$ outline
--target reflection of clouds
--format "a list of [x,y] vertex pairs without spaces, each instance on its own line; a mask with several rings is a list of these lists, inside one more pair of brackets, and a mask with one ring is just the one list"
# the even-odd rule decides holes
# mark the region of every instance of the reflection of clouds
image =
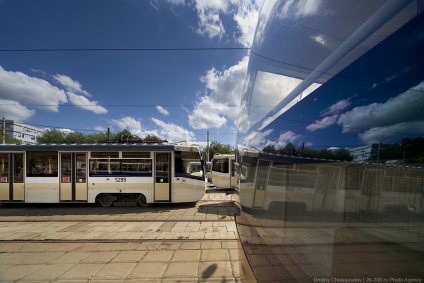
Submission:
[[269,140],[267,138],[272,132],[274,130],[270,129],[263,132],[255,132],[257,131],[252,132],[247,136],[245,137],[244,142],[245,145],[252,148],[262,148],[266,146],[267,142],[269,142]]
[[382,127],[396,124],[400,122],[410,122],[420,120],[424,120],[424,96],[422,93],[424,90],[424,82],[422,82],[414,88],[418,91],[410,89],[399,95],[386,101],[385,103],[375,103],[365,106],[357,107],[341,115],[338,124],[343,125],[343,132],[351,132],[358,128]]
[[369,130],[359,134],[360,139],[367,143],[367,144],[383,142],[389,140],[395,136],[398,136],[400,132],[404,134],[408,133],[412,133],[420,136],[424,135],[424,121],[415,121],[413,122],[404,122],[391,125],[384,127],[374,127]]
[[300,140],[301,136],[294,133],[295,132],[289,131],[285,131],[287,132],[282,133],[279,137],[277,145],[279,147],[283,147],[287,145],[289,143],[294,143],[299,140]]
[[323,1],[319,0],[290,0],[285,2],[281,8],[278,13],[278,19],[297,19],[303,17],[311,16],[315,15],[320,11],[320,7]]
[[335,115],[326,117],[320,120],[317,120],[313,123],[307,126],[306,129],[310,131],[317,131],[315,130],[326,128],[336,123],[339,117],[339,115],[337,114]]
[[350,99],[341,100],[324,110],[321,115],[326,117],[316,121],[306,127],[307,130],[312,131],[323,129],[335,124],[342,126],[342,133],[350,133],[359,132],[359,138],[367,144],[387,141],[401,133],[408,133],[416,135],[420,135],[424,134],[424,95],[421,94],[424,92],[424,81],[416,86],[409,89],[395,97],[389,99],[383,103],[373,103],[356,107],[343,113],[341,112],[351,105]]

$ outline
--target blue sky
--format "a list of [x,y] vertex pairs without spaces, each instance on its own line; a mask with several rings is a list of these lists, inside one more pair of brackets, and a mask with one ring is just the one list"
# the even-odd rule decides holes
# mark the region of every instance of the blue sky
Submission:
[[[208,129],[211,139],[235,146],[236,122],[248,61],[248,50],[242,48],[250,48],[254,33],[261,1],[247,0],[89,0],[56,1],[52,0],[2,0],[0,7],[0,116],[44,128],[56,128],[89,133],[105,131],[109,126],[114,133],[126,128],[141,137],[151,133],[170,141],[185,140],[189,143],[205,144]],[[89,51],[80,49],[147,49],[218,49],[210,50],[170,50],[166,51],[114,50]],[[62,49],[77,49],[68,52]]]

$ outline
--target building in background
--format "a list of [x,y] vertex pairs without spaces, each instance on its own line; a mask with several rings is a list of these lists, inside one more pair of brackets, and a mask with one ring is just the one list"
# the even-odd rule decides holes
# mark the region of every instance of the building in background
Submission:
[[377,143],[369,145],[349,149],[349,151],[353,157],[353,161],[364,161],[370,159],[377,159],[379,150],[386,148],[392,147],[394,145],[386,144],[375,144]]
[[13,120],[5,120],[5,124],[6,134],[8,134],[12,137],[16,139],[21,140],[23,144],[36,144],[37,142],[37,137],[41,135],[44,131],[43,129],[37,128],[33,126],[28,125],[16,122]]

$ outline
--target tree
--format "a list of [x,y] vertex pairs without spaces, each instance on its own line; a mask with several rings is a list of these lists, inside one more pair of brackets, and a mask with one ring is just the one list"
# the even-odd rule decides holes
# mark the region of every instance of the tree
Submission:
[[235,154],[235,149],[229,145],[225,145],[216,141],[212,141],[209,146],[209,148],[207,146],[204,151],[205,152],[207,152],[209,150],[209,160],[207,161],[210,161],[216,153],[223,154]]
[[37,137],[37,142],[42,144],[57,143],[61,144],[62,143],[66,143],[66,138],[65,134],[61,131],[56,129],[46,129],[43,134]]
[[[21,141],[17,139],[12,137],[10,134],[6,133],[5,136],[5,144],[19,144],[23,143]],[[0,135],[0,139],[2,140],[3,139],[2,135]]]

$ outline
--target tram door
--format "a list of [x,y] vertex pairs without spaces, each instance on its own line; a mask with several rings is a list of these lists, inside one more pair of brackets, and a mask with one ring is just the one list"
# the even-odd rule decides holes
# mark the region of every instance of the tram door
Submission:
[[80,201],[84,202],[87,201],[87,193],[88,195],[87,186],[87,153],[60,153],[60,166],[61,164],[60,173],[60,201]]
[[171,186],[170,179],[171,181],[170,170],[171,166],[170,161],[170,153],[155,153],[155,182],[154,197],[155,201],[163,202],[167,202],[171,201]]
[[268,181],[270,163],[269,161],[259,160],[259,166],[258,171],[255,188],[254,204],[252,205],[255,207],[263,208],[266,192]]
[[0,200],[7,201],[24,201],[25,197],[24,188],[24,153],[4,153],[0,155]]
[[384,179],[384,171],[365,170],[363,178],[362,186],[362,190],[360,200],[360,210],[373,211],[377,211],[378,209],[382,184]]
[[341,170],[339,168],[322,166],[319,169],[317,182],[314,196],[313,209],[326,210],[333,210],[335,202],[338,184]]

